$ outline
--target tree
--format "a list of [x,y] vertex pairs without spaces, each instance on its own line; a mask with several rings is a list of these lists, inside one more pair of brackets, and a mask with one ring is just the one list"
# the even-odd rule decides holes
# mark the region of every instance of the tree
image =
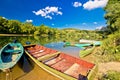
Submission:
[[21,26],[21,33],[23,33],[28,34],[26,33],[30,34],[33,34],[35,31],[35,27],[31,24],[33,23],[23,23]]
[[107,26],[110,33],[112,33],[118,30],[120,31],[120,1],[118,0],[109,0],[107,6],[104,8],[106,12],[105,17],[105,18],[107,21]]
[[104,8],[106,12],[105,17],[106,21],[107,19],[107,24],[108,34],[109,32],[108,38],[103,41],[102,44],[102,49],[104,50],[104,54],[105,53],[111,54],[109,53],[113,54],[118,53],[120,52],[120,32],[119,34],[120,30],[120,1],[118,0],[109,0],[107,6]]
[[0,17],[0,33],[7,33],[8,31],[7,25],[8,21],[8,20],[2,17]]
[[7,24],[8,30],[9,28],[9,33],[20,33],[21,29],[20,31],[20,27],[21,23],[19,21],[15,20],[9,20]]

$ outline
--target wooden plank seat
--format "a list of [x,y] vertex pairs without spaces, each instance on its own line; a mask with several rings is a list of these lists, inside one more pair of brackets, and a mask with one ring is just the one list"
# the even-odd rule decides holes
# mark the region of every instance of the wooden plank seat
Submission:
[[44,46],[36,45],[34,47],[35,49],[39,49],[43,47]]
[[57,62],[57,63],[52,65],[51,67],[59,71],[63,72],[69,68],[73,63],[66,60],[67,59],[62,59],[61,61]]
[[38,58],[47,54],[51,54],[56,52],[58,51],[54,50],[49,49],[45,51],[34,55],[32,55],[36,58]]
[[32,52],[29,54],[34,55],[47,51],[49,51],[51,50],[47,48],[43,48],[41,49],[34,51],[36,52]]
[[[34,47],[32,49],[27,49],[27,50],[31,54],[39,53],[41,51],[41,52],[47,49],[44,46],[40,46],[40,48],[34,48]],[[41,50],[43,50],[41,51]]]
[[68,69],[67,69],[64,73],[76,78],[80,77],[79,76],[79,74],[86,76],[88,72],[88,68],[84,68],[84,67],[76,63],[75,63]]
[[62,58],[58,57],[51,59],[43,63],[49,66],[51,66],[57,63],[63,59],[64,58]]
[[37,58],[37,60],[42,61],[48,60],[49,59],[55,57],[61,53],[59,52],[54,52],[56,53],[47,54],[41,57]]
[[27,50],[31,50],[38,49],[42,48],[43,46],[38,45],[34,45],[32,46],[27,48]]

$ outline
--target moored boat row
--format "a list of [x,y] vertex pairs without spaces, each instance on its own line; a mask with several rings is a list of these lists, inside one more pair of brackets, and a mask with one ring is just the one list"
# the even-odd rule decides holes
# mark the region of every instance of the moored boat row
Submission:
[[24,49],[23,47],[21,43],[10,43],[6,45],[1,49],[1,51],[0,56],[1,54],[0,61],[0,69],[4,71],[4,70],[12,68],[19,60],[23,54],[25,48],[25,53],[40,67],[44,70],[63,80],[81,80],[85,78],[87,79],[90,72],[95,66],[95,64],[85,61],[75,57],[69,55],[59,51],[49,48],[39,45],[30,45],[24,46]]

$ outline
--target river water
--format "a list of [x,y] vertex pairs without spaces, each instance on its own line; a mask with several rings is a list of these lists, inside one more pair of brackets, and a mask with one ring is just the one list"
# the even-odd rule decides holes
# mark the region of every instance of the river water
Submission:
[[[0,80],[59,80],[59,79],[50,74],[43,70],[38,66],[28,57],[24,54],[23,56],[17,64],[12,68],[10,73],[7,73],[7,74],[1,71],[0,72]],[[69,46],[66,47],[64,46],[65,42],[64,44],[63,39],[56,39],[36,37],[0,37],[0,48],[1,48],[8,43],[14,41],[12,40],[16,39],[24,45],[27,42],[25,41],[29,41],[32,44],[39,44],[45,46],[49,48],[55,49],[57,50],[73,56],[78,57],[79,57],[79,52],[81,49],[77,47],[73,47]]]

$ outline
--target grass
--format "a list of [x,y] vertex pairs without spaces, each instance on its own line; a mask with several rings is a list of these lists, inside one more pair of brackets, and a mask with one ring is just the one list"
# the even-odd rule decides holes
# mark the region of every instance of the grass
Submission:
[[102,75],[99,79],[102,80],[120,80],[120,72],[114,71],[108,71],[107,73]]
[[118,54],[106,54],[102,55],[97,53],[93,55],[97,58],[97,60],[100,62],[108,62],[115,61],[120,62],[120,54],[116,53]]

